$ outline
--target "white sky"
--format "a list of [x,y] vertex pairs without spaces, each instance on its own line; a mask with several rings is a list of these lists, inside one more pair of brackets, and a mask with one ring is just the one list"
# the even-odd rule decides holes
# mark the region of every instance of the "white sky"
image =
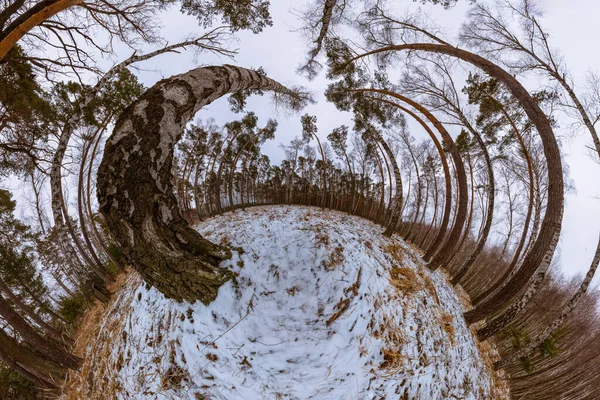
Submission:
[[[305,0],[291,1],[273,0],[271,6],[274,26],[257,35],[246,32],[238,34],[239,42],[233,46],[240,49],[235,61],[210,55],[201,55],[197,60],[189,53],[163,55],[139,65],[144,68],[136,73],[148,88],[158,80],[199,66],[229,63],[245,67],[264,67],[270,77],[284,83],[301,84],[313,91],[318,102],[302,111],[318,116],[319,137],[323,138],[334,128],[342,124],[351,125],[350,115],[340,112],[324,99],[325,79],[323,75],[310,82],[295,73],[296,68],[304,59],[307,47],[300,34],[293,31],[302,24],[289,10],[293,7],[301,8]],[[562,149],[571,168],[571,176],[575,181],[577,193],[568,196],[560,247],[563,268],[571,274],[587,270],[597,243],[600,226],[599,200],[593,196],[600,196],[600,166],[592,161],[585,152],[584,145],[590,141],[583,130]],[[576,81],[581,83],[585,73],[590,70],[600,70],[600,58],[594,38],[600,13],[600,2],[592,0],[543,0],[542,4],[547,14],[541,22],[550,34],[551,44],[563,53]],[[263,98],[251,98],[247,110],[257,113],[261,126],[271,117],[278,119],[279,125],[275,141],[267,142],[263,149],[274,164],[278,164],[282,156],[278,143],[286,143],[301,133],[299,116],[276,115],[267,95]],[[182,15],[176,7],[163,15],[163,36],[171,43],[175,43],[201,31],[195,18]],[[424,6],[438,24],[448,28],[450,33],[455,32],[462,22],[468,5],[467,0],[459,0],[459,4],[449,11],[437,6]],[[205,119],[213,117],[219,125],[239,117],[229,111],[226,99],[221,99],[200,111],[198,116]],[[129,57],[131,49],[122,49],[114,60],[103,60],[100,64],[107,70],[113,62]],[[395,0],[400,10],[404,7],[416,8],[422,6],[409,0]],[[410,124],[411,133],[418,138],[424,138],[423,132],[414,124]],[[568,121],[562,121],[558,134],[565,134],[570,127]]]

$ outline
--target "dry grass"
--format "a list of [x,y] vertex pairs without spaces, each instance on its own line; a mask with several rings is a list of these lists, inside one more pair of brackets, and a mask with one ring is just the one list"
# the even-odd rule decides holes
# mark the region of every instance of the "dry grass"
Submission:
[[386,370],[390,373],[395,373],[392,371],[398,371],[403,367],[405,362],[406,356],[401,353],[396,352],[386,348],[382,349],[383,355],[384,360],[379,366],[380,369]]
[[340,317],[349,307],[352,299],[358,295],[358,290],[360,286],[360,282],[362,274],[362,268],[360,268],[358,272],[356,281],[350,286],[343,291],[349,297],[341,299],[335,306],[336,312],[326,321],[326,325],[328,326]]
[[383,250],[390,255],[393,259],[395,261],[399,264],[404,264],[405,262],[405,257],[406,253],[402,246],[401,246],[397,243],[394,243],[383,246]]
[[326,325],[328,326],[340,317],[349,307],[351,302],[351,298],[344,298],[346,299],[342,299],[335,305],[336,312],[326,321]]
[[345,258],[343,253],[344,249],[340,244],[332,250],[330,250],[330,254],[328,260],[322,264],[327,271],[331,271],[342,264]]
[[323,229],[325,227],[321,224],[318,224],[306,230],[314,230],[315,234],[315,247],[320,247],[324,248],[328,250],[330,254],[328,260],[323,262],[322,265],[326,270],[331,271],[342,264],[345,259],[343,246],[339,245],[332,249],[332,245],[329,234]]
[[455,344],[455,338],[454,319],[452,315],[444,313],[442,313],[440,317],[440,323],[442,328],[446,333],[448,337],[451,344]]
[[319,246],[328,247],[330,243],[330,241],[329,236],[327,232],[323,231],[323,225],[319,224],[313,228],[315,232],[316,245]]
[[[76,343],[72,352],[85,360],[80,371],[69,371],[64,384],[61,397],[62,400],[79,400],[83,399],[98,400],[117,398],[117,394],[123,389],[118,382],[110,378],[118,373],[110,363],[109,355],[115,345],[125,340],[120,328],[127,313],[123,313],[119,305],[121,299],[119,295],[127,288],[133,288],[139,286],[141,280],[138,275],[128,267],[125,272],[118,276],[114,284],[109,287],[110,292],[115,293],[107,305],[97,301],[84,315],[77,328]],[[114,312],[123,316],[119,319],[113,318],[106,324],[102,324],[103,319]],[[117,366],[122,365],[124,361],[122,353],[118,359]]]
[[173,388],[177,388],[181,387],[181,383],[185,380],[189,380],[189,374],[177,365],[173,364],[168,369],[165,374],[161,378],[161,389],[166,390]]
[[383,250],[391,257],[393,261],[392,266],[389,272],[390,274],[390,283],[400,292],[406,294],[414,293],[422,289],[422,285],[414,269],[402,266],[405,262],[406,252],[403,247],[396,243],[393,243],[383,246]]
[[404,294],[408,294],[416,292],[422,289],[422,286],[419,280],[417,275],[414,270],[410,268],[404,267],[393,266],[390,270],[390,283],[399,291]]
[[490,383],[492,399],[502,400],[511,398],[510,394],[509,375],[504,371],[506,370],[495,371],[493,367],[494,362],[499,360],[500,358],[496,345],[493,340],[488,340],[484,342],[480,342],[475,338],[476,343],[480,354],[489,372],[491,379]]
[[294,295],[300,291],[300,288],[296,286],[294,286],[287,289],[286,290],[287,293],[291,296],[296,296]]
[[393,319],[383,315],[383,319],[377,328],[377,330],[373,332],[373,336],[384,341],[384,346],[382,350],[383,356],[383,362],[379,365],[379,369],[384,370],[386,375],[393,375],[404,371],[408,361],[407,355],[403,353],[403,347],[408,342],[406,338],[402,327]]
[[426,273],[422,268],[419,268],[418,273],[420,277],[423,282],[423,285],[425,289],[435,301],[437,305],[440,305],[440,302],[435,285],[432,280],[430,274]]
[[[485,321],[480,321],[469,326],[469,329],[472,333],[480,354],[485,364],[491,378],[490,386],[492,395],[490,399],[510,399],[510,394],[509,377],[504,370],[499,371],[495,371],[493,367],[494,362],[500,359],[496,346],[492,339],[481,343],[477,338],[476,331],[485,325]],[[453,287],[455,293],[464,309],[468,310],[472,308],[471,298],[460,284]],[[439,268],[438,272],[444,277],[447,282],[450,282],[450,275],[444,270]]]

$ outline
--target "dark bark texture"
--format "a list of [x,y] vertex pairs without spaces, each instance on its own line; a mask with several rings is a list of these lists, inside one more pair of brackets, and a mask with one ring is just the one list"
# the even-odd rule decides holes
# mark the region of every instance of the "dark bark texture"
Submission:
[[207,304],[216,298],[219,287],[233,277],[231,272],[219,266],[220,262],[231,257],[230,251],[205,239],[184,221],[177,204],[172,175],[174,147],[181,136],[185,125],[199,109],[226,94],[247,89],[271,90],[292,97],[294,93],[278,83],[251,70],[226,65],[217,67],[203,67],[160,81],[123,112],[107,142],[102,162],[99,168],[97,189],[100,209],[115,240],[120,244],[127,259],[149,284],[154,286],[167,297],[180,301],[185,300],[192,302],[199,300]]

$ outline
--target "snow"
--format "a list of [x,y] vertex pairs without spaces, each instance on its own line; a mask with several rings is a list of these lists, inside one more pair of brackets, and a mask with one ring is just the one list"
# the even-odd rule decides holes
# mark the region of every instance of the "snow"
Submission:
[[106,314],[96,341],[88,346],[87,359],[104,361],[90,367],[86,382],[89,399],[94,386],[121,399],[383,399],[483,399],[492,397],[493,378],[471,332],[462,318],[464,307],[442,273],[428,271],[413,248],[396,238],[384,238],[381,227],[371,222],[342,213],[305,207],[270,206],[238,211],[205,221],[197,227],[200,233],[212,240],[243,249],[224,264],[237,274],[236,282],[229,282],[220,289],[217,300],[207,306],[200,303],[177,303],[165,298],[153,288],[147,288],[135,274]]

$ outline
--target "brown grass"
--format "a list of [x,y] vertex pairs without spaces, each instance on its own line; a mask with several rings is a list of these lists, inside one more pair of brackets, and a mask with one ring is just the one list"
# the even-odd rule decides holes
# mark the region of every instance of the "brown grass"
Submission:
[[455,338],[454,319],[452,315],[444,313],[442,313],[440,319],[440,323],[442,327],[442,328],[446,333],[449,339],[451,344],[454,344],[455,340]]
[[419,268],[418,273],[421,278],[423,282],[424,287],[430,295],[435,301],[437,305],[440,305],[440,301],[437,292],[436,288],[432,280],[430,275],[426,272],[421,269],[423,268]]
[[340,317],[349,307],[352,299],[358,295],[358,290],[360,286],[360,281],[362,273],[362,266],[358,272],[356,281],[350,286],[343,291],[349,297],[341,299],[334,308],[338,310],[326,321],[326,325],[328,326]]
[[391,256],[396,262],[400,264],[404,264],[405,262],[405,254],[406,254],[403,248],[397,243],[391,243],[393,244],[384,245],[383,250]]
[[402,351],[403,347],[407,342],[402,329],[395,320],[383,315],[383,319],[373,334],[374,337],[382,339],[384,342],[384,346],[382,350],[383,356],[383,361],[379,366],[380,369],[385,370],[386,374],[392,375],[402,371],[408,360],[406,355]]
[[406,294],[414,293],[422,289],[422,285],[416,273],[412,268],[404,267],[401,265],[405,264],[405,259],[406,253],[402,246],[397,243],[392,243],[387,245],[383,246],[383,250],[390,255],[393,260],[392,266],[389,272],[390,274],[390,283],[400,292]]
[[408,294],[416,292],[422,289],[422,286],[414,270],[410,268],[404,267],[393,266],[390,270],[390,283],[399,291],[405,294]]
[[[127,313],[121,313],[122,317],[118,320],[114,319],[108,324],[102,326],[102,322],[109,313],[122,311],[116,303],[119,294],[126,287],[137,287],[141,282],[139,276],[128,267],[108,289],[113,293],[111,300],[106,304],[97,301],[89,308],[81,319],[75,335],[77,341],[72,352],[85,360],[80,371],[69,371],[62,389],[61,400],[79,400],[83,399],[96,400],[117,398],[117,393],[122,391],[121,385],[110,377],[119,371],[113,371],[114,366],[108,365],[110,361],[108,355],[113,348],[124,340],[120,328]],[[122,353],[117,360],[117,368],[124,363]]]
[[479,342],[476,337],[475,340],[480,354],[489,372],[491,379],[490,383],[491,391],[491,399],[510,399],[510,380],[509,375],[504,371],[506,370],[495,371],[492,364],[500,359],[500,357],[496,345],[492,339],[483,342]]
[[328,233],[322,230],[323,226],[320,224],[314,227],[315,233],[316,244],[324,247],[328,247],[330,243],[329,237]]
[[338,266],[342,264],[345,258],[343,254],[344,248],[340,245],[339,245],[335,248],[334,248],[329,257],[329,259],[326,266],[326,269],[331,270]]

